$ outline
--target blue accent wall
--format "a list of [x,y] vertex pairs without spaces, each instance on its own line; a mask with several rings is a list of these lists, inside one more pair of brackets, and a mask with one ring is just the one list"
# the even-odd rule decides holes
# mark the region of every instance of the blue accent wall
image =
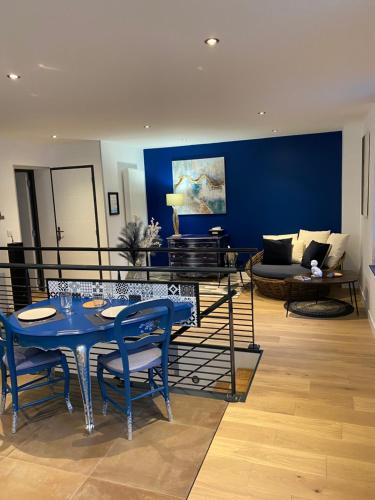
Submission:
[[163,238],[173,234],[172,221],[172,208],[165,205],[165,193],[173,192],[172,173],[172,160],[225,156],[227,213],[223,215],[180,215],[180,232],[187,233],[206,234],[209,228],[220,225],[230,234],[231,246],[250,246],[261,247],[261,234],[279,234],[296,232],[300,229],[341,231],[341,176],[342,136],[341,132],[323,133],[218,143],[168,148],[148,149],[144,151],[147,202],[149,218],[154,217],[161,224]]

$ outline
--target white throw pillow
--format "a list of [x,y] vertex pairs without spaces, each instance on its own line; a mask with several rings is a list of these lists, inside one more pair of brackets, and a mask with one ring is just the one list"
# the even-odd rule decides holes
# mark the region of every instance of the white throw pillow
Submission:
[[297,239],[304,241],[306,248],[313,240],[319,243],[327,243],[327,241],[329,237],[331,231],[330,230],[324,231],[313,231],[305,230],[301,229],[299,232],[299,238]]
[[305,242],[302,240],[301,240],[296,239],[292,240],[292,263],[296,263],[300,264],[302,261],[303,255],[305,248]]
[[263,238],[266,239],[273,240],[292,239],[297,239],[298,237],[298,233],[293,233],[293,234],[275,235],[263,235]]
[[263,238],[266,239],[273,240],[292,239],[292,263],[301,263],[304,250],[305,246],[303,241],[298,241],[298,233],[292,233],[294,234],[274,235],[263,235]]
[[349,238],[349,234],[339,233],[331,233],[327,241],[331,246],[328,256],[325,262],[326,266],[330,268],[334,268],[346,250],[347,243]]

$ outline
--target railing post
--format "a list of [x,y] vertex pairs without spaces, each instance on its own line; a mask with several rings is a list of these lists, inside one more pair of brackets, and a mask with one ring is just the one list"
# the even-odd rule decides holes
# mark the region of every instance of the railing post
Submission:
[[[150,255],[148,251],[146,251],[146,266],[149,267],[150,267]],[[146,275],[147,280],[148,282],[150,278],[150,274],[149,270],[147,270]]]
[[252,339],[252,349],[255,349],[255,333],[254,312],[254,296],[253,275],[253,264],[252,259],[253,255],[251,253],[250,255],[250,267],[249,265],[250,271],[250,290],[251,310],[251,319],[252,317],[251,325],[252,331],[251,329]]
[[231,272],[228,273],[227,284],[228,288],[227,292],[229,297],[228,300],[228,316],[229,336],[230,358],[231,380],[231,393],[227,395],[229,401],[236,401],[236,377],[235,354],[234,327],[233,322],[233,303],[231,291]]

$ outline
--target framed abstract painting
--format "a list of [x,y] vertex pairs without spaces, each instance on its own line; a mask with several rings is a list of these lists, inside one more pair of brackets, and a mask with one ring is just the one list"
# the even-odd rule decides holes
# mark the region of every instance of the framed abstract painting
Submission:
[[179,160],[172,161],[172,168],[174,193],[180,193],[184,194],[184,205],[177,207],[179,215],[193,215],[226,214],[225,162],[224,157]]

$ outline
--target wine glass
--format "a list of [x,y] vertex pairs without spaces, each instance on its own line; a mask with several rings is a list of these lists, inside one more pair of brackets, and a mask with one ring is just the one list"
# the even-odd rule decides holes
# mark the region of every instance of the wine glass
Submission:
[[104,292],[102,291],[98,291],[93,293],[93,300],[96,301],[97,301],[98,305],[95,307],[99,310],[97,311],[101,311],[103,308],[105,304],[104,299]]
[[71,312],[72,306],[72,293],[69,291],[65,291],[60,293],[60,303],[62,308],[67,315],[70,315],[72,311]]
[[108,287],[103,295],[109,306],[111,306],[114,299],[114,296],[113,289],[109,287],[109,289]]

